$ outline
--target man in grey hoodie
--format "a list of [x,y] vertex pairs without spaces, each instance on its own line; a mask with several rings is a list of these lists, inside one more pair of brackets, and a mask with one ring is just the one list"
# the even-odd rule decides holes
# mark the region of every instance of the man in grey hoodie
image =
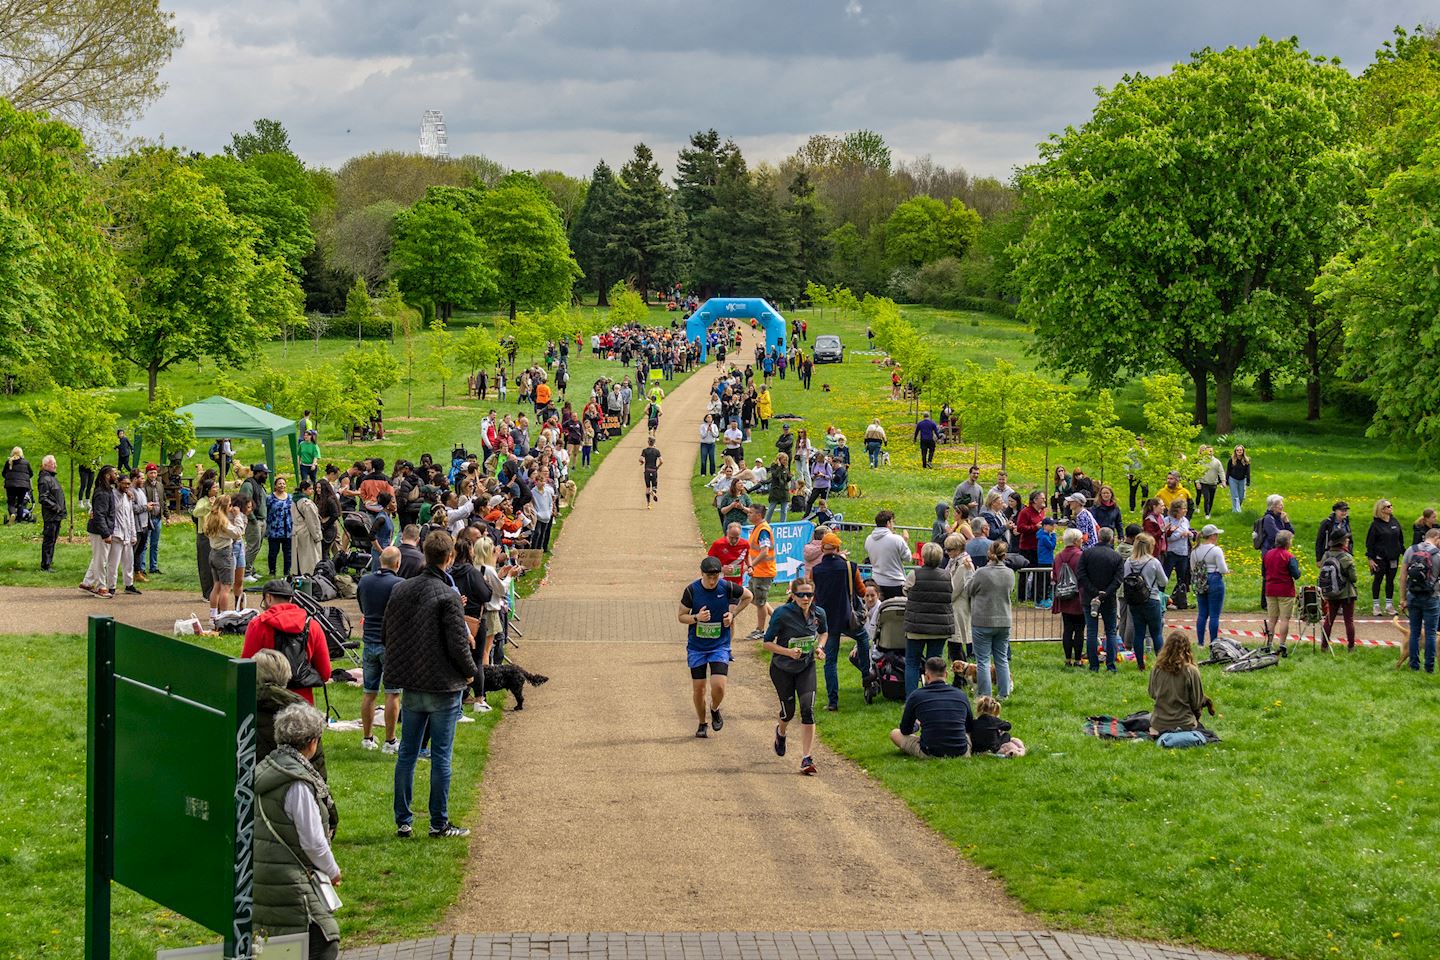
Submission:
[[949,504],[943,501],[936,504],[936,519],[931,528],[930,541],[943,545],[949,533],[948,516]]
[[882,600],[902,596],[906,577],[904,566],[910,556],[910,548],[904,537],[893,530],[895,515],[891,510],[881,510],[876,514],[875,527],[865,541],[866,553],[872,568],[872,579]]

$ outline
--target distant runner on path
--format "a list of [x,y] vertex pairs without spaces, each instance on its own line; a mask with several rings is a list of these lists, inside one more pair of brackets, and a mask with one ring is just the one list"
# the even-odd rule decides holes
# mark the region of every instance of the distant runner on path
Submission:
[[[687,626],[687,663],[691,672],[693,700],[698,720],[697,738],[706,738],[711,724],[718,733],[724,722],[719,708],[724,698],[731,654],[731,628],[735,617],[751,602],[750,592],[736,583],[721,578],[722,566],[720,559],[707,555],[700,563],[701,577],[686,587],[680,599],[678,621]],[[709,702],[707,715],[706,681],[707,667],[709,674]]]
[[643,472],[647,509],[651,509],[654,502],[658,502],[658,470],[663,464],[663,459],[658,449],[655,445],[655,438],[652,436],[648,438],[646,447],[642,450],[639,461],[643,466]]

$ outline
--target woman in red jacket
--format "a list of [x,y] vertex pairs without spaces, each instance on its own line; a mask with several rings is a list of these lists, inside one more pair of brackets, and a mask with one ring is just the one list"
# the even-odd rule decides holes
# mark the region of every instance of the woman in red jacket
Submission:
[[[1067,666],[1078,666],[1082,664],[1085,632],[1085,621],[1078,577],[1078,566],[1082,551],[1083,534],[1075,526],[1064,530],[1063,539],[1064,548],[1054,560],[1052,570],[1055,593],[1051,611],[1062,616],[1062,646]],[[1064,584],[1061,578],[1064,569],[1069,571]]]
[[[1037,535],[1046,512],[1045,495],[1043,491],[1032,491],[1026,506],[1019,511],[1015,521],[1018,538],[1018,550],[1026,558],[1026,567],[1036,567],[1038,563]],[[1021,572],[1019,599],[1028,599],[1031,595],[1033,583],[1036,589],[1040,584],[1040,576]],[[1042,599],[1036,595],[1035,600]],[[1038,589],[1033,590],[1038,594]]]
[[1274,547],[1265,553],[1262,561],[1263,577],[1263,590],[1266,601],[1266,615],[1270,636],[1279,643],[1281,652],[1285,650],[1290,620],[1294,612],[1296,603],[1296,582],[1300,577],[1299,561],[1290,550],[1294,534],[1286,529],[1276,533]]
[[1166,522],[1164,503],[1157,497],[1152,497],[1144,503],[1143,532],[1151,535],[1155,540],[1154,556],[1163,562],[1166,546],[1165,526]]

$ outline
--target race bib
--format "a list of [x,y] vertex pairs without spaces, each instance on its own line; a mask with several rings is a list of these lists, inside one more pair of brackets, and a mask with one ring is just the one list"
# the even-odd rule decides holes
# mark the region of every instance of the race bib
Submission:
[[806,636],[797,638],[791,641],[792,648],[798,650],[807,655],[813,654],[816,648],[818,638],[816,634]]
[[698,623],[695,625],[696,637],[699,639],[709,639],[714,640],[720,638],[724,629],[723,624],[715,623]]
[[724,566],[723,571],[726,575],[738,575],[742,573],[743,565],[739,560],[735,562]]

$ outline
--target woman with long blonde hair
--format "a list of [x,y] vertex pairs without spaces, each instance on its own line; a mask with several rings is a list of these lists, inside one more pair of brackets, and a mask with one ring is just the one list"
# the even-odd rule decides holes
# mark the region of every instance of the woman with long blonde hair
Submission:
[[234,547],[236,541],[243,540],[246,525],[244,516],[234,509],[231,496],[223,494],[212,499],[205,517],[203,529],[210,546],[209,562],[213,578],[213,585],[210,598],[212,619],[231,608],[233,600],[232,588],[236,570]]

